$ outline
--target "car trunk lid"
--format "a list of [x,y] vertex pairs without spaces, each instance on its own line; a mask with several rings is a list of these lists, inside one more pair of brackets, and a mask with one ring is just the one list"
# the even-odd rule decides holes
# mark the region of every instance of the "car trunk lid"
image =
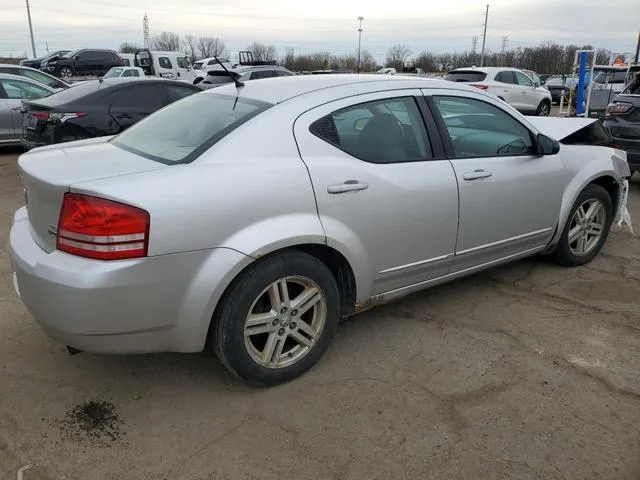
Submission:
[[79,142],[74,142],[68,145],[55,145],[40,148],[21,156],[19,160],[19,171],[25,192],[25,200],[33,238],[45,251],[50,252],[55,249],[58,220],[64,194],[69,191],[71,186],[77,183],[130,174],[160,168],[167,168],[162,164],[149,160],[111,145],[106,138],[102,137]]

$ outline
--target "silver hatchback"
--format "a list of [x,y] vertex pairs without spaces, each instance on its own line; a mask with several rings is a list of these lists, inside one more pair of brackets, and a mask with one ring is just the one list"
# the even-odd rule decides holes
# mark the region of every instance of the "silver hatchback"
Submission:
[[339,319],[403,295],[526,256],[547,253],[562,265],[575,266],[589,262],[601,250],[615,217],[625,210],[628,169],[624,153],[607,147],[562,144],[548,135],[556,127],[538,128],[502,101],[477,89],[444,81],[408,77],[331,75],[269,79],[239,87],[229,85],[197,94],[166,107],[117,136],[35,149],[21,156],[19,164],[27,205],[16,212],[10,238],[15,288],[34,317],[51,337],[80,350],[99,353],[194,352],[210,347],[230,371],[253,384],[271,385],[290,380],[306,371],[320,358],[334,335]]

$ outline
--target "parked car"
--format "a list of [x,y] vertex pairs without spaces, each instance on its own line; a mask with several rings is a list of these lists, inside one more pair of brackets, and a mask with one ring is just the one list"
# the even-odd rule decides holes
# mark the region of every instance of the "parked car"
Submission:
[[43,62],[54,58],[58,58],[70,52],[67,50],[59,50],[33,59],[26,59],[20,61],[20,65],[23,66],[32,68],[36,69],[40,69]]
[[[335,334],[339,319],[416,291],[524,257],[546,253],[562,265],[577,266],[590,262],[604,245],[614,218],[627,209],[623,200],[629,172],[623,152],[609,148],[562,145],[547,135],[561,136],[554,121],[543,135],[511,106],[484,91],[449,82],[414,77],[365,75],[318,75],[223,86],[176,102],[113,138],[101,138],[38,149],[21,156],[18,162],[28,204],[15,213],[9,241],[16,290],[33,316],[52,338],[81,351],[125,354],[163,351],[196,352],[210,347],[232,373],[254,384],[272,385],[296,378],[318,361]],[[549,119],[564,120],[565,133],[585,119]]]
[[141,67],[147,76],[155,76],[164,78],[181,80],[191,83],[194,77],[194,74],[188,58],[184,53],[178,52],[152,51],[147,49],[143,49],[136,52],[133,66]]
[[543,80],[540,77],[537,73],[531,70],[526,70],[526,69],[522,71],[533,81],[535,85],[540,86],[544,84]]
[[0,74],[7,74],[16,75],[31,79],[56,90],[62,90],[70,87],[69,84],[53,76],[36,69],[24,66],[8,64],[0,64]]
[[[206,71],[213,69],[221,68],[218,62],[215,57],[211,57],[196,61],[193,65],[195,75],[206,76]],[[218,57],[219,61],[224,64],[226,68],[232,69],[237,65],[232,63],[228,58]]]
[[0,73],[0,145],[4,146],[9,145],[20,145],[22,118],[21,108],[23,100],[33,100],[42,98],[50,95],[56,92],[54,89],[28,78],[21,76]]
[[461,68],[449,72],[444,78],[450,81],[467,83],[479,89],[492,93],[512,106],[522,113],[543,116],[549,116],[551,108],[551,94],[546,88],[537,84],[521,70],[507,67],[488,67],[474,68]]
[[[257,66],[239,66],[230,70],[231,75],[240,81],[245,82],[245,81],[276,77],[283,77],[295,75],[295,73],[283,67],[275,65],[259,65]],[[199,75],[194,79],[193,84],[199,86],[204,89],[214,88],[229,83],[233,83],[233,78],[220,67],[216,69],[209,70],[206,76]]]
[[124,67],[113,67],[105,74],[103,78],[133,77],[145,77],[144,70],[140,67]]
[[608,90],[615,93],[621,93],[627,82],[627,67],[616,67],[612,66],[610,67],[598,67],[598,71],[595,72],[593,90]]
[[627,151],[627,158],[631,172],[640,172],[640,73],[638,73],[633,81],[621,93],[616,96],[611,104],[607,108],[605,115],[604,126],[609,132],[616,147]]
[[102,49],[83,49],[70,52],[58,59],[53,59],[43,62],[42,69],[47,72],[62,78],[67,79],[76,76],[103,76],[112,66],[121,66],[123,63],[121,58],[115,51]]
[[159,109],[175,101],[200,91],[197,87],[180,82],[156,78],[110,78],[89,81],[49,97],[34,101],[25,101],[22,128],[22,145],[28,149],[41,146],[119,133]]

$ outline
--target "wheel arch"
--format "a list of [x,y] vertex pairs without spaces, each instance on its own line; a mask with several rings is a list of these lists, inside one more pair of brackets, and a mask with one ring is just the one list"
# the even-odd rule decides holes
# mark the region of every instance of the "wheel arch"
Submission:
[[586,187],[592,184],[598,185],[604,188],[610,195],[612,202],[614,214],[617,212],[619,204],[620,183],[615,178],[615,172],[600,172],[584,179],[580,177],[575,178],[567,188],[563,197],[561,207],[558,225],[554,235],[547,250],[551,249],[558,242],[567,222],[569,214],[573,205],[580,194]]
[[355,273],[347,258],[338,250],[323,243],[302,243],[275,249],[257,258],[245,265],[226,283],[222,292],[216,300],[211,312],[206,339],[207,343],[211,342],[214,329],[214,323],[216,315],[223,304],[226,298],[240,276],[251,267],[273,256],[289,252],[301,252],[309,255],[321,261],[330,271],[337,283],[341,301],[340,310],[341,316],[347,316],[355,312],[356,307],[357,287]]

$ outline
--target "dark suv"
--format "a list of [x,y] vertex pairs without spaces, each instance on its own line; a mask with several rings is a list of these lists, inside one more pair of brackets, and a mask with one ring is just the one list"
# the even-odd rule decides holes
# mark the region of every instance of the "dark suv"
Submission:
[[606,110],[604,125],[611,135],[614,147],[627,151],[627,158],[631,172],[640,172],[640,72],[637,72],[634,80],[624,89],[622,93],[618,94],[608,106]]
[[70,52],[62,57],[44,62],[41,67],[42,70],[62,78],[69,78],[75,76],[100,76],[105,74],[111,67],[124,65],[122,59],[115,51],[102,49],[83,49]]

